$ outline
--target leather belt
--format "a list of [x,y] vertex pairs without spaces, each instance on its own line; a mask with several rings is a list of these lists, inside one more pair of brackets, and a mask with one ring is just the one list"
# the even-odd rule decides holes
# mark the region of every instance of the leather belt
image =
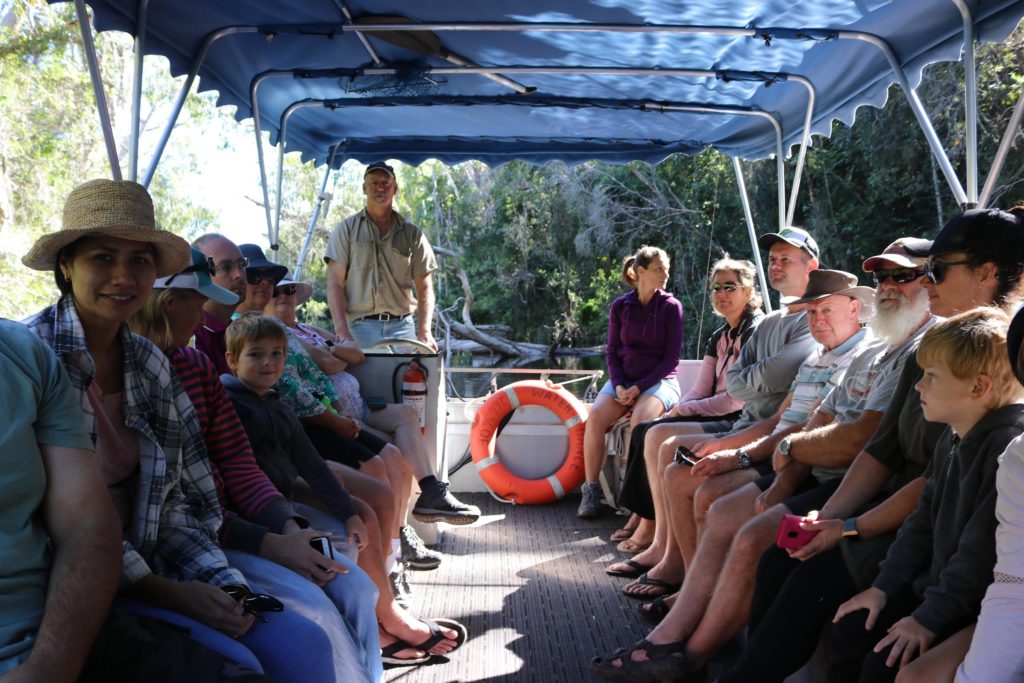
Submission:
[[378,314],[373,314],[361,317],[353,321],[356,322],[367,320],[385,321],[398,320],[402,320],[409,317],[412,314],[399,315],[395,315],[388,313],[382,313]]

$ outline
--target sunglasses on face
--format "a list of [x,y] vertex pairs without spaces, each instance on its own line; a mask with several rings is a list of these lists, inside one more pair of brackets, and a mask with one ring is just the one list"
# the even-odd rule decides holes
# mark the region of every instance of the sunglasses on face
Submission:
[[260,613],[267,612],[282,612],[284,608],[282,603],[277,599],[269,595],[252,592],[243,585],[230,585],[221,587],[229,596],[241,603],[245,612],[253,614],[264,623],[269,623]]
[[960,265],[971,265],[971,260],[950,261],[950,262],[938,260],[933,258],[929,260],[927,274],[932,283],[937,284],[941,284],[944,280],[950,267]]
[[723,290],[726,292],[733,292],[737,290],[739,286],[737,283],[729,281],[724,283],[712,283],[710,286],[710,290],[716,293]]
[[248,259],[246,257],[242,257],[233,261],[222,261],[214,267],[214,275],[228,276],[229,275],[236,270],[244,271],[248,263]]
[[873,272],[874,283],[876,288],[890,278],[897,284],[906,284],[914,281],[928,273],[924,270],[905,268],[900,269],[878,270]]
[[282,294],[288,296],[295,294],[297,290],[297,284],[289,284],[276,287],[275,288],[273,293],[273,297],[278,297]]
[[212,257],[208,257],[205,261],[201,263],[191,265],[183,270],[169,277],[165,284],[168,288],[174,280],[180,275],[192,273],[207,273],[212,276],[215,271],[215,265]]
[[264,281],[273,284],[280,279],[272,270],[254,269],[246,269],[246,280],[249,285],[258,285]]

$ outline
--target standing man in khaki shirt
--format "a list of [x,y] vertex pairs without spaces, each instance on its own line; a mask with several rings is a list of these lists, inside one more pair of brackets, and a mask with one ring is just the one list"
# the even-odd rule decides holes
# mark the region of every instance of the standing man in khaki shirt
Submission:
[[[330,236],[324,259],[328,266],[328,300],[336,335],[342,340],[355,339],[363,349],[385,338],[415,338],[437,350],[437,344],[430,331],[435,301],[431,276],[437,265],[431,246],[422,231],[393,209],[393,200],[398,188],[393,168],[386,163],[376,162],[366,167],[363,189],[368,201],[366,208],[338,224]],[[416,326],[411,316],[416,311]]]

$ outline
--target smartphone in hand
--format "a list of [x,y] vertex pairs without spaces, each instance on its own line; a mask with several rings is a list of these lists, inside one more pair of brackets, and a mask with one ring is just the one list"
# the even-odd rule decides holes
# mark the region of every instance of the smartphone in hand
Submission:
[[334,560],[334,550],[330,538],[323,536],[318,536],[311,538],[309,542],[311,547],[326,557]]
[[684,464],[690,466],[695,465],[699,459],[690,449],[684,446],[679,446],[675,452],[674,461],[678,464]]
[[803,530],[800,525],[806,518],[799,515],[785,515],[780,525],[776,539],[776,544],[779,548],[788,549],[797,549],[803,547],[820,532]]

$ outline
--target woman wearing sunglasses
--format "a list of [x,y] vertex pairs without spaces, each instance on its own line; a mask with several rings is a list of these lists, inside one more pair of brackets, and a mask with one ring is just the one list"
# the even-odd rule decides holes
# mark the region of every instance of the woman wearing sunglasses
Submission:
[[[726,374],[738,357],[742,346],[763,318],[762,299],[755,285],[755,267],[750,261],[725,258],[714,263],[711,270],[709,290],[714,314],[725,319],[725,324],[713,332],[708,339],[700,372],[691,389],[661,419],[638,424],[631,438],[627,471],[618,503],[633,513],[629,523],[619,534],[618,538],[625,538],[618,548],[626,552],[639,552],[650,546],[656,535],[656,522],[665,512],[663,491],[652,489],[648,481],[659,465],[657,461],[659,445],[682,431],[682,423],[689,423],[687,429],[697,428],[707,432],[727,431],[738,417],[743,404],[726,394]],[[607,570],[614,575],[637,575],[636,567],[620,562]]]
[[[257,464],[244,429],[209,357],[187,345],[208,299],[227,306],[237,303],[238,296],[212,282],[213,267],[200,251],[192,248],[192,265],[179,273],[157,280],[147,303],[131,320],[133,330],[156,344],[170,359],[176,375],[195,406],[226,518],[218,534],[229,561],[262,591],[280,597],[287,609],[318,624],[331,639],[336,681],[379,681],[383,674],[374,612],[377,592],[367,575],[340,552],[335,558],[326,558],[311,546],[312,539],[330,534],[317,528],[305,528],[319,513],[310,509],[295,510]],[[331,519],[331,530],[343,526]],[[258,606],[266,601],[253,601]]]
[[[143,602],[120,601],[121,607],[187,626],[195,639],[235,660],[252,656],[231,639],[236,639],[254,652],[265,670],[278,681],[304,681],[333,672],[329,642],[320,628],[296,614],[282,613],[255,627],[253,613],[225,589],[248,595],[249,590],[243,574],[230,566],[216,541],[223,515],[195,411],[163,353],[152,342],[131,333],[126,322],[146,303],[157,276],[170,276],[188,267],[191,253],[185,240],[156,227],[152,201],[146,189],[131,181],[92,180],[72,190],[65,203],[62,229],[39,238],[22,261],[35,270],[53,270],[61,299],[24,322],[55,351],[65,366],[76,391],[108,489],[121,520],[124,537],[121,597]],[[302,651],[278,647],[279,642],[300,633],[307,646]]]

